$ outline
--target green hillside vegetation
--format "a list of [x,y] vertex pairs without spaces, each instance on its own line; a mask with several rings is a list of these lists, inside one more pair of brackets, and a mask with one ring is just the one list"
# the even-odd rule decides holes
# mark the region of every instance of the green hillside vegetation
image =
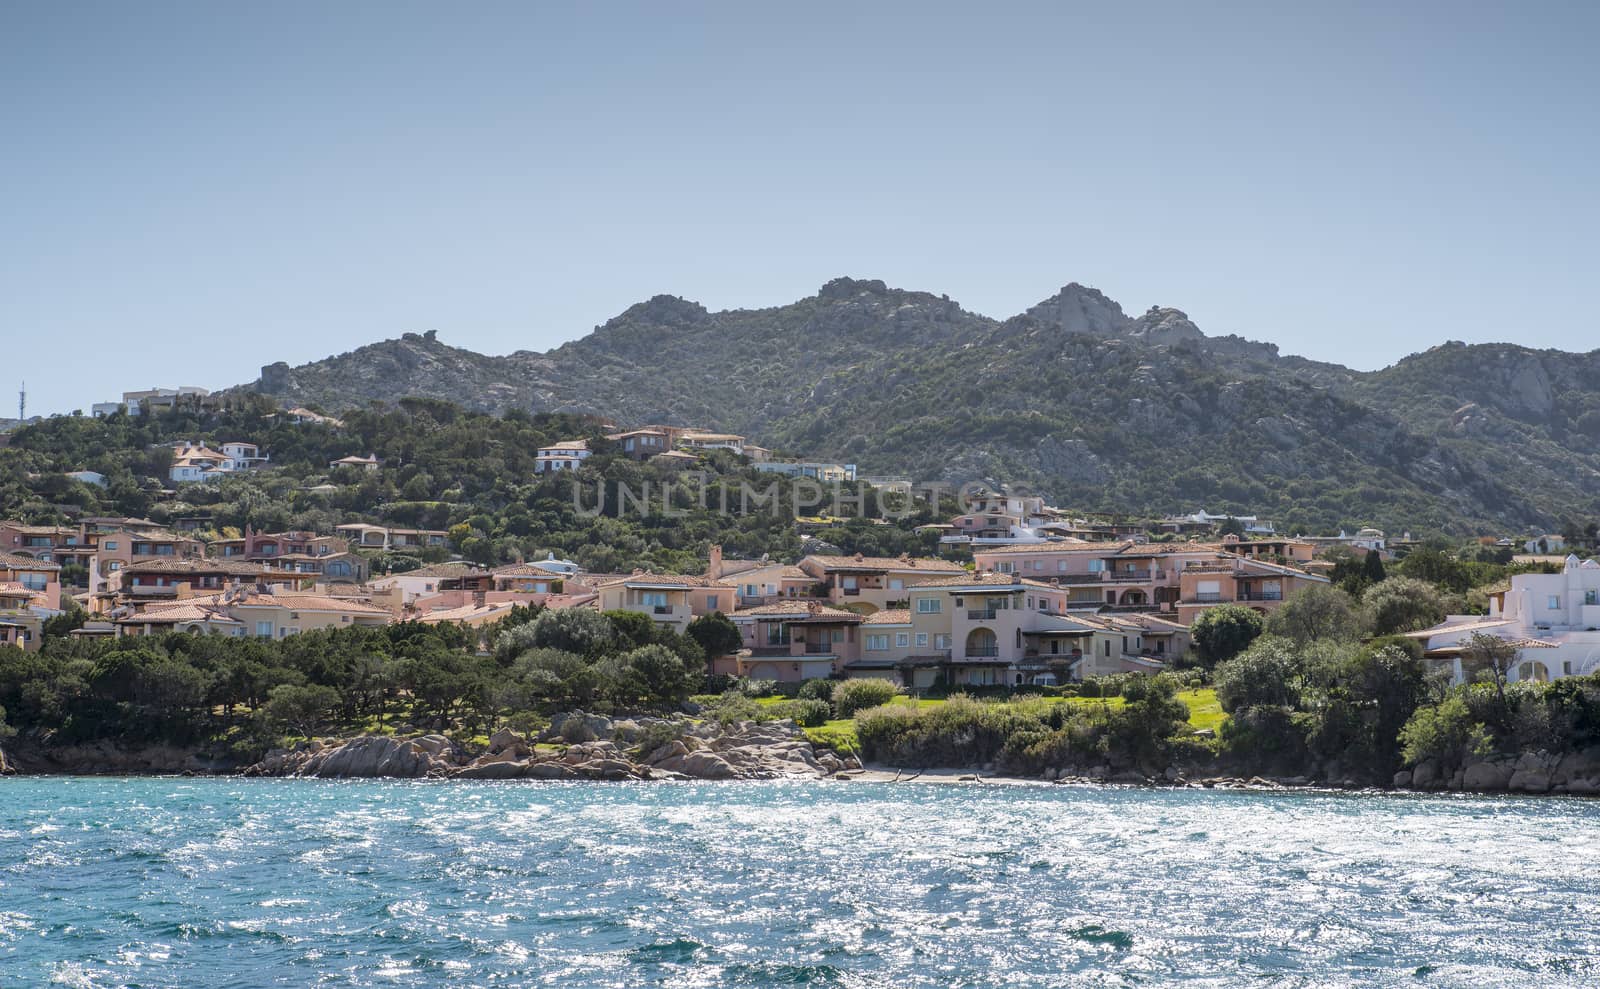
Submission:
[[[40,524],[67,521],[75,515],[134,516],[166,524],[194,516],[210,517],[201,535],[244,529],[329,531],[337,524],[360,521],[449,531],[452,545],[393,562],[402,568],[457,553],[486,565],[542,557],[551,552],[575,560],[594,573],[643,567],[662,572],[701,572],[711,543],[721,543],[728,557],[795,560],[801,547],[793,522],[794,482],[753,473],[741,459],[719,451],[690,472],[627,460],[597,431],[595,421],[574,415],[470,412],[438,399],[401,399],[395,407],[347,411],[343,427],[292,424],[258,396],[216,413],[190,409],[148,417],[55,417],[18,430],[0,454],[0,516]],[[209,482],[173,486],[166,479],[174,440],[254,442],[272,458],[268,467]],[[936,540],[909,530],[934,516],[926,512],[892,526],[850,521],[817,534],[845,551],[880,555],[933,552]],[[534,458],[540,445],[587,435],[595,452],[579,475],[576,493],[572,477],[535,475]],[[743,483],[764,494],[776,486],[774,506],[744,513],[721,511],[721,505],[740,506]],[[380,471],[327,467],[333,459],[371,452],[384,462]],[[66,479],[63,471],[98,470],[109,479],[105,488]],[[620,498],[619,488],[647,498],[644,505]],[[879,502],[866,497],[866,513],[873,514]],[[332,483],[332,493],[309,490]]]
[[548,352],[486,357],[413,334],[298,368],[275,365],[244,391],[338,408],[405,393],[444,397],[475,408],[583,412],[634,422],[677,422],[739,431],[780,451],[859,464],[865,473],[909,473],[921,479],[1007,483],[1085,511],[1151,516],[1203,507],[1271,517],[1287,531],[1327,531],[1364,525],[1457,534],[1558,525],[1600,513],[1600,353],[1566,354],[1510,346],[1444,346],[1370,373],[1278,355],[1273,347],[1229,337],[1206,337],[1177,310],[1155,310],[1133,319],[1098,292],[1074,284],[1024,314],[1002,322],[966,311],[946,297],[887,288],[882,282],[843,278],[828,282],[817,295],[777,308],[720,312],[665,295],[634,306],[585,337]]

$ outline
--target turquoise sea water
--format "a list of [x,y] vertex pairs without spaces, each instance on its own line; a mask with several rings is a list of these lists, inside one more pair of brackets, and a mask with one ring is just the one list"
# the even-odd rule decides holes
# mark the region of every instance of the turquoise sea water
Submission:
[[0,986],[1029,986],[1393,984],[1515,986],[1600,984],[1600,801],[1243,793],[1037,786],[802,783],[720,784],[491,784],[146,778],[29,778],[0,780]]

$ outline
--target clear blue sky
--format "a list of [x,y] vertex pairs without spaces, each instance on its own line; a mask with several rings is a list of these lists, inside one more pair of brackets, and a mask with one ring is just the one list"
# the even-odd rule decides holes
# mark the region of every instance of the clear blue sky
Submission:
[[0,413],[13,415],[15,379],[27,375],[31,411],[69,411],[141,386],[248,382],[273,359],[301,363],[407,331],[437,330],[443,341],[491,353],[554,347],[654,293],[680,294],[714,309],[785,304],[843,273],[946,294],[978,313],[1010,316],[1074,280],[1099,287],[1134,313],[1154,304],[1182,307],[1210,334],[1237,332],[1306,355],[1372,369],[1449,338],[1584,349],[1600,346],[1594,311],[1600,220],[1600,4],[1372,4],[966,4],[240,3],[9,2],[0,8]]

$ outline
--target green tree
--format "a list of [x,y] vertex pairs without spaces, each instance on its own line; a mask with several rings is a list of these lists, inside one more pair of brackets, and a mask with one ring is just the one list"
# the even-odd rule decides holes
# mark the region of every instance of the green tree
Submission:
[[619,657],[620,685],[631,699],[639,699],[649,704],[657,705],[680,702],[693,693],[702,680],[701,674],[675,652],[661,645],[648,645],[628,652]]
[[1507,711],[1505,687],[1511,670],[1515,665],[1519,656],[1517,648],[1503,638],[1475,631],[1465,640],[1461,657],[1464,669],[1473,675],[1492,683],[1501,711]]
[[1293,642],[1283,637],[1270,636],[1258,639],[1238,655],[1218,665],[1214,677],[1217,698],[1223,709],[1230,712],[1253,706],[1277,706],[1295,708],[1300,704],[1303,665]]
[[700,644],[707,657],[713,658],[736,653],[742,648],[743,641],[738,628],[721,611],[706,615],[702,615],[691,621],[686,630],[687,635]]
[[1365,557],[1363,565],[1363,576],[1369,584],[1375,584],[1384,580],[1386,575],[1381,553],[1376,550],[1369,550]]
[[1363,603],[1374,635],[1391,635],[1414,631],[1434,625],[1445,619],[1446,609],[1443,598],[1433,586],[1416,578],[1397,576],[1377,583],[1370,587],[1363,596]]
[[273,688],[262,713],[267,721],[276,726],[291,728],[297,735],[313,737],[328,724],[330,715],[339,702],[339,695],[333,688],[320,685],[298,686],[285,684]]
[[1190,630],[1195,651],[1203,666],[1210,669],[1236,656],[1260,636],[1265,625],[1261,614],[1243,605],[1229,604],[1205,610],[1193,623]]
[[1299,647],[1319,639],[1355,640],[1365,633],[1364,619],[1346,592],[1330,585],[1314,584],[1292,594],[1266,620],[1266,633],[1291,639]]
[[543,611],[532,623],[534,644],[540,648],[555,649],[574,653],[588,657],[597,657],[613,649],[617,636],[613,625],[605,616],[597,612],[579,607]]

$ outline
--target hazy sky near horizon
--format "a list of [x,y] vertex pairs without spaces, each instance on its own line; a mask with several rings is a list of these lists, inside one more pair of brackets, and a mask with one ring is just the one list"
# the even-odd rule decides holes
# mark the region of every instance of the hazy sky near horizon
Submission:
[[1600,265],[1600,62],[1589,51],[1600,32],[1600,4],[1232,4],[642,3],[102,3],[7,0],[0,14],[0,415],[14,415],[16,382],[27,377],[30,413],[71,411],[150,385],[221,387],[254,379],[265,362],[302,363],[404,332],[436,329],[444,342],[489,353],[552,348],[655,293],[677,294],[716,309],[783,305],[844,274],[948,295],[973,311],[1009,317],[1074,280],[1100,288],[1134,314],[1156,304],[1181,307],[1207,332],[1274,341],[1285,351],[1371,369],[1451,338],[1587,350],[1600,345],[1590,297]]

